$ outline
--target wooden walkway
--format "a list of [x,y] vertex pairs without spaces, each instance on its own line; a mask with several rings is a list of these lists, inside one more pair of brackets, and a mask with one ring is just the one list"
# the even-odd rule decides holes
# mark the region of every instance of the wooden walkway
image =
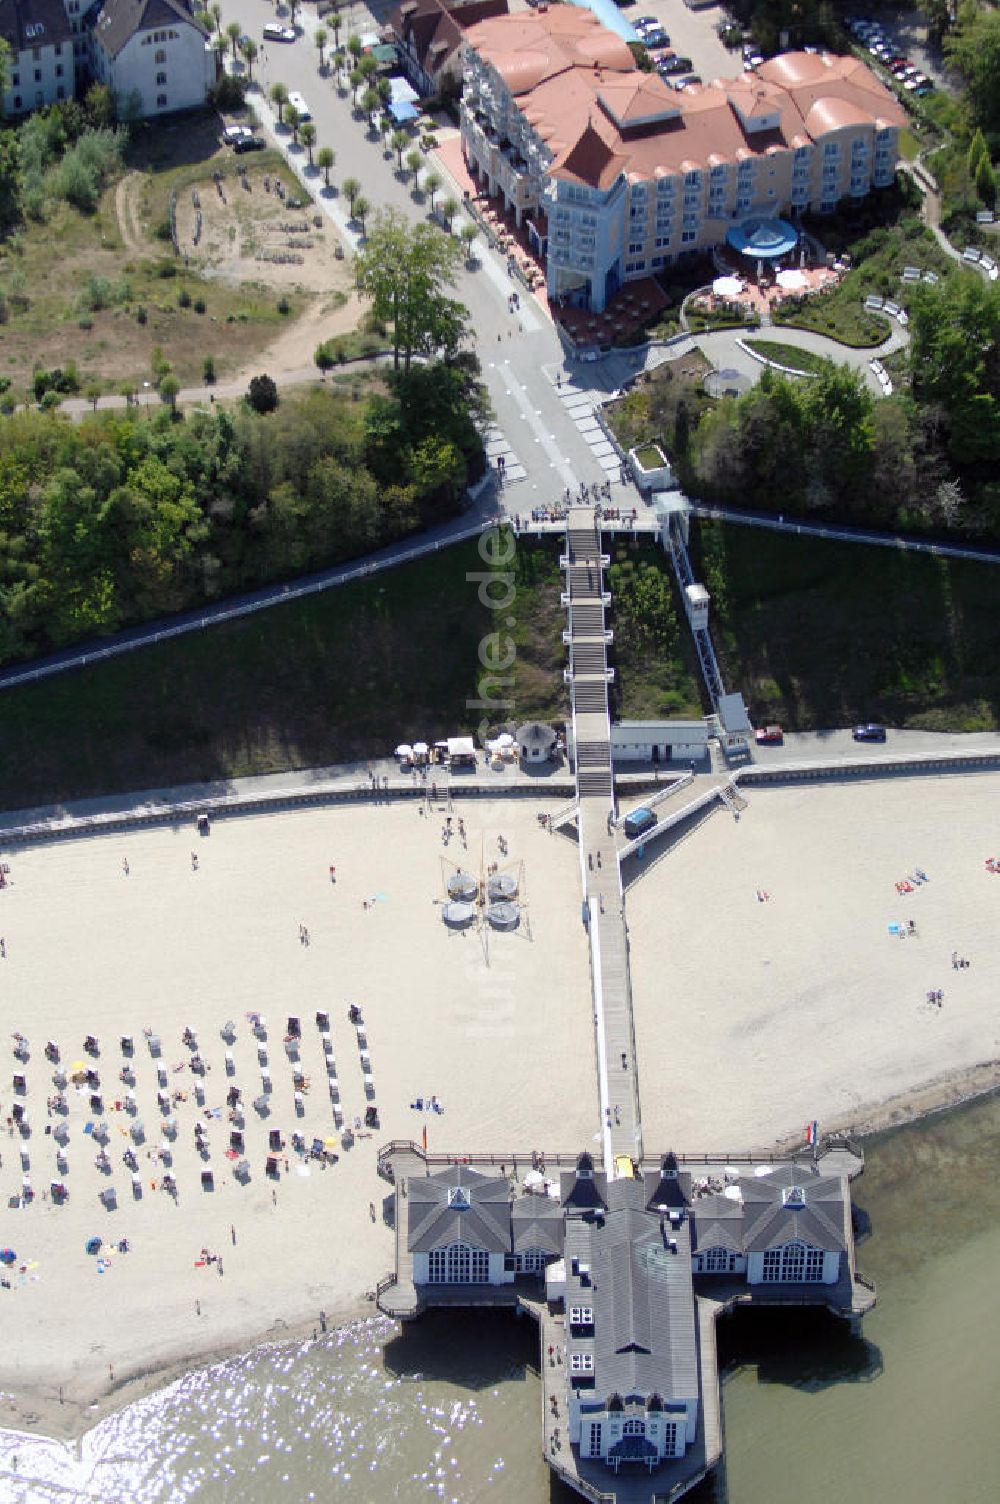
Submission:
[[603,551],[594,508],[571,508],[566,522],[566,550],[562,562],[567,582],[563,599],[568,613],[569,681],[571,693],[582,887],[590,944],[604,1166],[613,1176],[615,1155],[642,1158],[642,1139],[631,999],[627,930],[614,834],[615,801],[611,759],[607,651],[610,634],[605,625],[605,607],[611,600],[604,587],[604,570],[610,561]]

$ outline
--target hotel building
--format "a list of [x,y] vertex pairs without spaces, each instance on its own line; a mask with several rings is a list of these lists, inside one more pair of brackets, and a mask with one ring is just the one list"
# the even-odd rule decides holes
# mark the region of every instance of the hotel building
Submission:
[[844,199],[857,200],[894,181],[898,132],[906,117],[900,105],[864,64],[853,57],[797,52],[779,55],[744,77],[674,91],[657,74],[640,71],[627,45],[583,9],[563,6],[484,21],[466,32],[461,128],[465,159],[477,182],[524,226],[547,269],[547,293],[552,300],[600,312],[625,282],[654,274],[683,256],[720,245],[730,230],[748,221],[801,211],[830,212]]

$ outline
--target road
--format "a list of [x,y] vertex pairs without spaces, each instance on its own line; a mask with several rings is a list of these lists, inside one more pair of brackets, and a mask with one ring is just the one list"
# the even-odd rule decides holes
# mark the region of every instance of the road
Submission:
[[[559,500],[567,487],[603,481],[605,474],[562,402],[552,380],[538,380],[542,367],[553,371],[564,366],[563,346],[550,320],[522,285],[509,278],[504,265],[479,239],[479,265],[461,271],[456,294],[468,308],[483,375],[500,427],[527,475],[523,482],[504,491],[505,510],[523,513]],[[317,145],[332,145],[337,157],[332,176],[335,185],[355,176],[372,206],[396,208],[414,222],[429,219],[429,206],[422,195],[414,195],[411,173],[398,174],[395,154],[386,155],[384,147],[353,114],[350,92],[339,93],[331,76],[322,76],[312,35],[317,25],[314,8],[303,6],[298,16],[303,33],[294,44],[267,43],[254,70],[263,92],[251,93],[248,100],[266,131],[351,243],[357,244],[356,226],[348,226],[346,206],[340,196],[322,194],[322,175],[309,171],[305,153],[293,147],[288,132],[279,127],[265,96],[275,81],[306,96],[317,131]],[[264,22],[275,18],[275,8],[264,0],[222,0],[222,26],[235,19],[260,43]],[[346,14],[342,34],[378,30],[365,8],[357,4]],[[637,501],[632,488],[620,488],[615,500],[624,505]],[[512,315],[507,304],[510,292],[519,292],[521,308]]]

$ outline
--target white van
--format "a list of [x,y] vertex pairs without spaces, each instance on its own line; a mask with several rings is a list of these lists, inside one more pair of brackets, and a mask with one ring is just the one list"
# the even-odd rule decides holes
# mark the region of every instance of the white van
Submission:
[[311,113],[304,97],[299,91],[292,91],[289,94],[287,103],[297,111],[300,122],[311,120]]

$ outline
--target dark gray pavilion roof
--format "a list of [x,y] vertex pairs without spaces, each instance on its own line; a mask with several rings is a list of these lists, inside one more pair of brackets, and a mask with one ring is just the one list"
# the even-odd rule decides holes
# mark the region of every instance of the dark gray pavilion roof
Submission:
[[743,1203],[722,1194],[699,1198],[693,1205],[691,1211],[692,1230],[691,1235],[693,1248],[701,1250],[713,1247],[721,1247],[733,1253],[743,1253],[744,1209]]
[[[28,48],[42,47],[71,40],[71,31],[62,0],[0,0],[0,35],[9,45],[14,55],[12,61],[16,63],[18,53]],[[27,34],[30,27],[34,30],[32,35]]]
[[553,728],[547,724],[535,721],[527,723],[518,728],[515,734],[518,744],[530,748],[541,747],[550,748],[556,740],[556,734]]
[[533,1248],[538,1248],[557,1257],[562,1256],[564,1243],[565,1213],[561,1203],[545,1195],[531,1193],[518,1197],[512,1205],[511,1210],[514,1252],[521,1252]]
[[510,1191],[506,1179],[484,1175],[471,1167],[458,1165],[424,1178],[412,1178],[407,1183],[408,1226],[407,1242],[410,1252],[423,1252],[459,1240],[491,1252],[509,1253],[512,1249]]
[[644,1187],[639,1180],[617,1180],[608,1187],[608,1207],[604,1217],[568,1217],[566,1232],[567,1283],[565,1303],[591,1306],[594,1313],[593,1339],[569,1337],[570,1353],[592,1341],[595,1392],[602,1400],[617,1392],[626,1403],[631,1395],[644,1400],[656,1393],[667,1404],[699,1396],[697,1348],[688,1223],[661,1229],[659,1217],[645,1210]]
[[115,57],[137,32],[174,26],[181,24],[193,27],[207,38],[208,33],[194,18],[184,0],[105,0],[94,27],[94,33],[109,56]]
[[[823,1177],[813,1166],[798,1164],[779,1167],[765,1176],[739,1179],[744,1202],[743,1245],[747,1252],[764,1251],[795,1239],[827,1251],[843,1251],[845,1247],[844,1183],[837,1177]],[[786,1201],[786,1191],[794,1186],[802,1191],[801,1204]]]
[[565,1207],[579,1210],[594,1209],[605,1206],[608,1184],[606,1173],[595,1169],[592,1156],[586,1151],[579,1156],[575,1171],[563,1171],[560,1177],[561,1201]]
[[643,1180],[646,1190],[646,1207],[654,1211],[663,1204],[672,1209],[684,1208],[690,1201],[691,1177],[689,1172],[680,1170],[675,1154],[669,1153],[663,1157],[659,1171],[644,1171]]

